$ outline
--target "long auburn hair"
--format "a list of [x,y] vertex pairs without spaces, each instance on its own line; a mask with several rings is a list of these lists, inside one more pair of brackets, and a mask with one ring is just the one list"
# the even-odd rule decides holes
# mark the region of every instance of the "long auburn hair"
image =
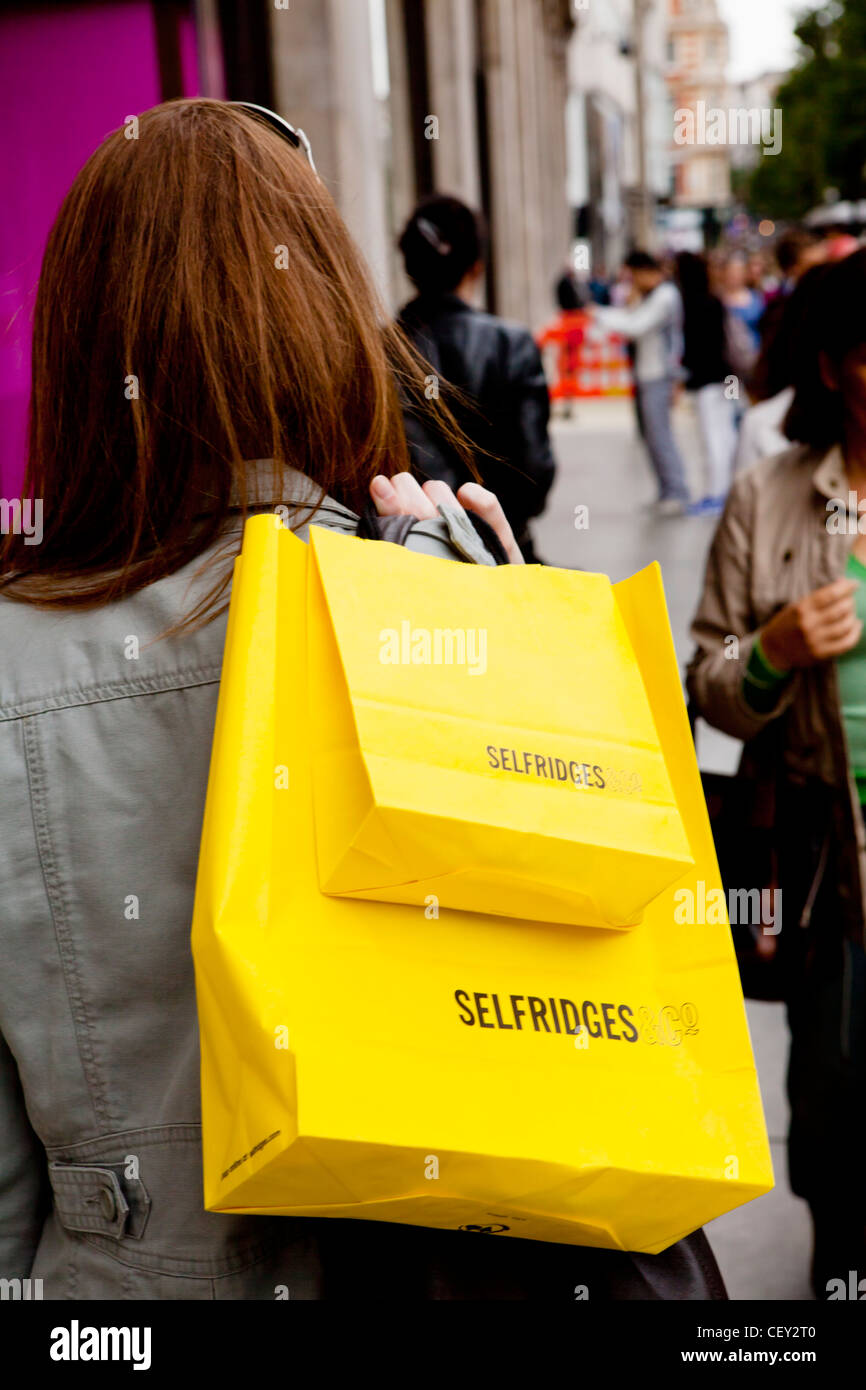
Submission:
[[[360,511],[372,476],[409,467],[399,393],[410,409],[424,402],[424,362],[385,315],[364,263],[328,192],[301,154],[264,122],[230,103],[200,99],[167,102],[141,115],[136,139],[125,128],[114,131],[88,160],[70,188],[48,239],[36,300],[28,452],[24,495],[43,501],[43,538],[36,547],[11,533],[0,548],[0,591],[8,598],[47,607],[91,607],[119,599],[181,568],[216,542],[234,501],[247,514],[247,462],[273,459],[273,505],[283,502],[282,469],[291,465],[343,503]],[[214,617],[231,577],[226,573],[172,632]],[[471,465],[471,450],[441,402],[437,425]]]

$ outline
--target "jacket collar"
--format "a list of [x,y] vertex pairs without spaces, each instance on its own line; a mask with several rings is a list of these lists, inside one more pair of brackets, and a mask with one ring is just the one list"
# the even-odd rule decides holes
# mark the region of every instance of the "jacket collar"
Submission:
[[[281,476],[272,459],[257,459],[247,462],[245,474],[246,489],[245,498],[247,507],[273,507],[282,502],[314,505],[323,496],[322,489],[309,478],[294,468],[286,467]],[[230,507],[241,508],[245,499],[239,480],[234,480],[230,496]]]
[[[246,465],[246,508],[248,513],[258,510],[273,510],[280,505],[286,505],[294,515],[292,524],[306,524],[318,508],[326,509],[329,513],[337,515],[354,528],[358,520],[357,515],[327,494],[312,479],[291,467],[285,467],[280,478],[271,459],[256,459]],[[239,483],[234,481],[230,495],[230,514],[226,524],[226,531],[236,531],[242,528],[244,498]]]
[[452,292],[420,294],[406,304],[401,312],[401,316],[412,317],[417,316],[424,317],[430,314],[445,312],[451,313],[458,312],[470,313],[475,312],[473,305]]
[[847,498],[848,485],[843,454],[840,445],[835,445],[827,453],[820,457],[812,474],[813,485],[826,499]]

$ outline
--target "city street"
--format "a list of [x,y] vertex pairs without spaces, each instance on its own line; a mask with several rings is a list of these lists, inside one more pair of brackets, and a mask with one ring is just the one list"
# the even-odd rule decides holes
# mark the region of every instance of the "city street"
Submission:
[[[656,491],[635,426],[632,400],[614,398],[577,402],[572,418],[555,422],[552,433],[560,471],[546,514],[536,526],[537,549],[548,563],[607,573],[617,581],[655,560],[660,561],[678,654],[683,664],[690,653],[688,629],[701,585],[706,552],[716,524],[712,520],[689,518],[658,520],[646,509]],[[773,1192],[712,1223],[707,1230],[733,1299],[784,1300],[809,1299],[810,1232],[807,1207],[788,1191],[785,1156],[787,1106],[783,1087],[788,1041],[782,1004],[748,1003],[748,1014],[761,1084],[777,1185]],[[740,745],[703,725],[698,728],[698,750],[702,767],[731,772],[736,766]],[[677,432],[689,470],[689,481],[694,497],[702,493],[700,456],[690,403],[685,399],[676,412]],[[588,507],[588,529],[574,529],[576,507]]]
[[[82,1359],[207,1375],[207,1353],[248,1347],[246,1302],[327,1302],[335,1324],[354,1303],[589,1301],[579,1347],[640,1371],[694,1362],[850,1364],[855,1353],[828,1301],[866,1299],[866,1239],[856,1154],[866,1081],[866,522],[866,0],[13,0],[0,6],[3,217],[0,221],[0,1019],[0,1301],[45,1302],[46,1334],[30,1317],[16,1348],[28,1368]],[[436,506],[419,481],[467,476],[473,457],[525,550],[550,568],[484,570],[494,533]],[[717,652],[701,653],[700,705],[746,738],[753,775],[737,780],[744,745],[697,718],[692,737],[680,689],[715,535],[705,609]],[[753,468],[717,532],[735,460],[772,452],[785,402],[800,454]],[[733,938],[750,988],[760,991],[766,953],[790,1003],[742,1001]],[[696,1248],[680,1241],[709,1215],[755,1191],[766,1194],[708,1222]],[[213,1303],[212,1321],[186,1337],[186,1301]],[[623,1303],[678,1303],[648,1328]],[[582,1247],[603,1237],[627,1258]],[[675,1251],[641,1266],[640,1249]],[[141,1303],[119,1327],[111,1309]]]

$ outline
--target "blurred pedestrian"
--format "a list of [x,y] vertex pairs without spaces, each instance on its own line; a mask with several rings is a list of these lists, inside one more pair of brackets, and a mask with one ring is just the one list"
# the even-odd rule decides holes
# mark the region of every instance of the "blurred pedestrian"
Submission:
[[679,290],[664,274],[660,262],[648,252],[636,249],[626,258],[625,266],[630,274],[633,290],[632,302],[620,307],[594,307],[590,310],[601,327],[633,341],[635,345],[634,372],[641,430],[660,487],[655,509],[662,516],[683,516],[689,503],[689,493],[683,460],[673,432],[671,416],[675,385],[682,380],[683,308]]
[[573,312],[581,309],[590,297],[589,292],[581,286],[572,268],[568,265],[556,280],[554,291],[555,300],[561,312]]
[[826,260],[827,248],[824,238],[816,231],[802,226],[794,226],[779,238],[774,249],[781,279],[777,292],[770,296],[759,323],[760,349],[759,355],[749,379],[749,391],[753,400],[760,401],[776,396],[788,386],[789,378],[787,359],[789,338],[782,326],[787,301],[802,276],[812,267]]
[[826,266],[820,263],[812,266],[799,277],[792,293],[784,297],[777,336],[764,344],[754,373],[762,380],[768,380],[770,375],[767,363],[768,354],[773,353],[772,376],[781,389],[773,396],[758,400],[746,410],[740,424],[734,468],[738,471],[787,448],[790,442],[784,434],[784,422],[794,398],[793,384],[799,360],[811,351],[810,327]]
[[698,646],[688,671],[688,687],[696,710],[711,724],[746,743],[739,775],[749,778],[757,824],[773,825],[775,866],[770,881],[783,892],[784,918],[776,943],[792,1035],[787,1084],[791,1110],[788,1152],[791,1187],[809,1203],[814,1229],[813,1287],[818,1298],[827,1298],[831,1280],[866,1275],[866,1190],[862,1173],[866,1131],[866,857],[863,808],[866,798],[866,250],[827,268],[817,286],[794,366],[794,397],[784,430],[797,445],[736,477],[710,551],[703,595],[691,630]]
[[780,288],[783,294],[791,294],[800,278],[813,266],[822,263],[826,258],[826,242],[824,236],[818,230],[795,224],[777,239],[774,252],[782,279]]
[[612,304],[611,287],[602,270],[592,274],[588,281],[589,294],[592,302],[603,306]]
[[764,293],[750,286],[748,263],[743,253],[732,253],[723,259],[720,272],[721,294],[722,301],[732,317],[744,325],[753,356],[757,355],[760,344],[758,326],[765,309]]
[[481,217],[456,198],[435,194],[420,202],[406,224],[399,241],[407,273],[419,292],[400,312],[399,325],[432,368],[431,394],[426,407],[407,409],[406,428],[415,471],[422,477],[442,479],[455,489],[473,476],[438,428],[438,397],[446,401],[463,431],[476,448],[475,462],[481,481],[498,496],[527,562],[537,561],[528,522],[541,513],[556,471],[548,434],[549,396],[540,353],[529,330],[475,308],[484,271],[485,233]]
[[556,348],[556,377],[550,389],[551,401],[559,402],[564,418],[570,418],[572,401],[580,396],[580,352],[589,320],[582,306],[588,301],[588,293],[579,283],[569,266],[556,281],[554,293],[560,311],[554,320],[544,326],[537,338],[539,349]]
[[766,252],[759,249],[751,252],[747,257],[746,278],[747,286],[751,289],[757,291],[765,302],[769,291],[773,283],[769,275]]
[[705,494],[691,509],[693,514],[713,515],[721,510],[730,484],[737,442],[736,401],[731,393],[735,386],[731,364],[727,354],[726,310],[720,299],[711,291],[708,266],[704,257],[690,252],[681,252],[676,259],[677,276],[684,309],[684,342],[683,365],[686,372],[685,389],[694,397],[705,467]]
[[826,259],[831,262],[842,259],[860,249],[862,243],[855,237],[849,233],[843,231],[828,237],[826,243]]

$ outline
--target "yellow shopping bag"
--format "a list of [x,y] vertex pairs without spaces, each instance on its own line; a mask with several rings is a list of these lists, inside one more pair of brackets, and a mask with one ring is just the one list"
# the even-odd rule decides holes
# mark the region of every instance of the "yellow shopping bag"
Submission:
[[535,568],[466,566],[312,528],[309,547],[268,516],[249,521],[234,583],[197,886],[193,939],[201,1033],[205,1203],[214,1211],[353,1217],[653,1252],[773,1185],[768,1146],[729,927],[693,918],[721,889],[656,565],[614,587],[602,576]]
[[494,578],[485,567],[450,566],[415,564],[415,557],[315,529],[308,605],[313,794],[319,882],[322,892],[424,905],[432,893],[442,907],[585,925],[629,926],[640,920],[641,910],[693,862],[637,662],[610,583],[603,575],[576,575],[551,568],[506,568]]

